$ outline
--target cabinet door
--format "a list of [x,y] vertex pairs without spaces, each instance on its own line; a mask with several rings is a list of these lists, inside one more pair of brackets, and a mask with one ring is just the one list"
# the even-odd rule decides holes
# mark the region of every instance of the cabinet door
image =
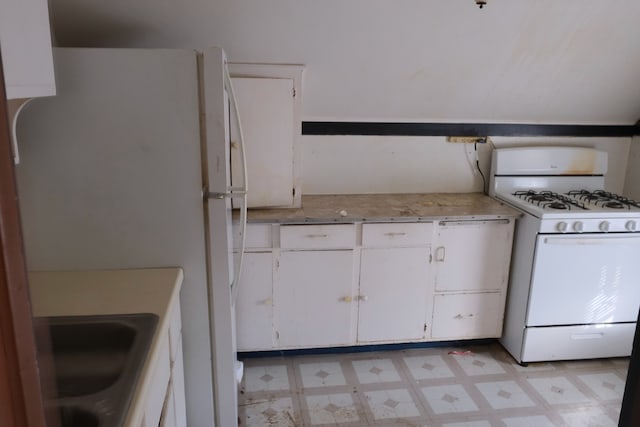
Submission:
[[49,21],[48,4],[47,0],[0,0],[0,49],[2,53],[7,99],[25,98],[56,95]]
[[417,340],[424,338],[426,329],[427,308],[429,303],[429,248],[382,248],[380,249],[362,249],[361,256],[360,284],[358,300],[358,342],[397,341]]
[[241,278],[239,285],[236,306],[236,319],[237,345],[238,351],[268,350],[272,348],[273,324],[272,289],[272,279],[273,265],[271,252],[263,252],[261,253],[245,253]]
[[497,337],[501,336],[504,308],[504,293],[497,292],[450,294],[436,295],[434,299],[432,334],[432,339],[460,339]]
[[441,222],[438,228],[436,247],[434,251],[435,271],[435,286],[436,292],[471,290],[500,290],[505,288],[507,283],[513,232],[513,223],[508,220],[499,220],[495,221],[475,221]]
[[[247,203],[248,207],[289,206],[293,205],[294,171],[294,105],[293,92],[294,84],[292,79],[258,78],[243,78],[232,78],[242,126],[246,155],[249,189]],[[232,149],[232,184],[237,187],[242,181],[240,159],[237,147],[238,133],[236,127],[231,128]]]
[[351,302],[354,284],[353,275],[354,263],[352,250],[333,250],[329,251],[282,251],[276,264],[276,275],[274,283],[274,319],[280,348],[335,346],[353,344],[352,326],[354,317],[355,305]]

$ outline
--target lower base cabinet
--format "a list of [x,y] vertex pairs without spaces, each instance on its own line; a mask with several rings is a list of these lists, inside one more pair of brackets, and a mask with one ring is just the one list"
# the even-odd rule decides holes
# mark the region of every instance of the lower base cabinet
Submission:
[[430,290],[428,286],[430,248],[375,248],[377,249],[362,249],[359,293],[358,298],[358,319],[357,342],[362,343],[412,341],[425,339],[427,326],[426,324]]
[[144,405],[144,417],[140,427],[187,427],[184,381],[184,375],[182,351],[180,304],[177,300],[175,304],[170,310],[170,321],[168,332],[162,337],[163,343],[158,350],[159,354],[158,363],[152,375],[150,392]]
[[436,340],[483,338],[501,337],[503,321],[513,236],[514,221],[506,219],[488,220],[441,221],[436,229],[436,246],[434,252],[434,287],[432,329],[431,339]]
[[273,348],[273,257],[271,252],[244,253],[243,269],[238,287],[238,295],[235,309],[237,314],[236,319],[237,343],[238,351],[252,351],[269,350]]
[[433,321],[431,337],[435,340],[485,338],[496,338],[501,336],[505,297],[503,293],[486,293],[446,294],[435,295],[433,307]]
[[238,351],[254,351],[427,341],[440,341],[500,337],[502,330],[514,219],[498,219],[405,223],[368,223],[316,225],[249,225],[246,240],[253,243],[246,255],[236,307],[236,318]]
[[354,318],[352,301],[353,287],[354,254],[352,250],[306,250],[302,251],[282,251],[276,262],[276,271],[274,281],[274,322],[278,347],[283,348],[317,347],[349,345],[353,342],[352,329],[352,322]]

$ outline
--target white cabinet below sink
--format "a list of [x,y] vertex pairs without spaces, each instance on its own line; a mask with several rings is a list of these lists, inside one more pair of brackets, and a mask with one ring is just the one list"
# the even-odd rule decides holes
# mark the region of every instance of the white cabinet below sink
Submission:
[[[149,399],[148,406],[145,411],[144,427],[156,426],[167,427],[186,427],[186,409],[184,383],[184,373],[182,355],[181,317],[179,302],[176,302],[171,310],[169,329],[166,335],[167,346],[162,348],[163,353],[161,358],[162,362],[161,369],[154,381],[158,380],[158,393]],[[155,393],[156,389],[152,386],[152,392]],[[157,412],[158,404],[161,412]]]

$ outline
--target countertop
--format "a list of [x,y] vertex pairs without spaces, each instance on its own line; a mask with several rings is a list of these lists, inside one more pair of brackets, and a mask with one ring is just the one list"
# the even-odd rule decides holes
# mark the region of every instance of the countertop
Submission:
[[496,200],[481,193],[421,193],[419,194],[366,194],[344,195],[302,195],[302,208],[250,209],[248,213],[248,222],[257,223],[261,222],[278,223],[314,223],[372,221],[415,221],[471,219],[508,218],[518,217],[520,212]]
[[159,348],[168,330],[170,318],[169,309],[179,300],[179,293],[183,278],[183,271],[179,268],[160,268],[154,269],[114,270],[54,272],[30,272],[29,277],[33,316],[93,315],[99,314],[153,313],[158,315],[159,320],[146,361],[137,384],[133,399],[124,426],[140,426],[144,412],[144,403],[150,391],[151,374],[159,361]]

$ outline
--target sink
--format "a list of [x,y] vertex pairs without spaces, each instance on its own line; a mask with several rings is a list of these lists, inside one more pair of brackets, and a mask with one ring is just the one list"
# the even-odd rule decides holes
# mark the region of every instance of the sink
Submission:
[[94,426],[107,427],[115,427],[123,425],[134,391],[152,341],[158,321],[158,316],[146,313],[119,315],[73,316],[38,318],[38,322],[45,322],[48,326],[56,390],[56,395],[46,399],[46,405],[59,411],[62,427],[90,427]]
[[60,410],[60,427],[100,427],[101,425],[99,416],[90,411],[72,406],[63,406],[59,408]]

